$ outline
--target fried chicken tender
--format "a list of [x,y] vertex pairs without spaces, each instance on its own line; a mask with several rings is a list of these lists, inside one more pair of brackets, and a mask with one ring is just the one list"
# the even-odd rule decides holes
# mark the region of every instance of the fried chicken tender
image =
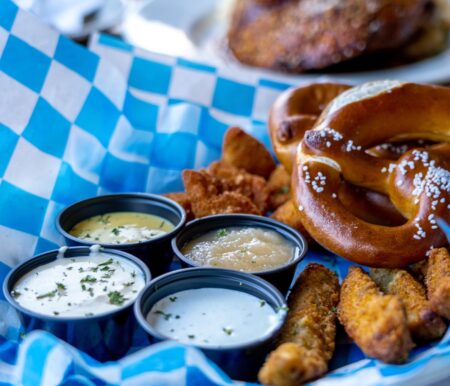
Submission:
[[436,248],[431,251],[429,256],[427,270],[426,268],[425,282],[427,289],[427,295],[433,310],[438,314],[450,320],[450,256],[448,250],[445,248]]
[[406,360],[410,350],[413,346],[408,328],[406,314],[400,299],[396,296],[383,294],[372,279],[359,267],[352,266],[341,287],[340,302],[338,308],[338,318],[348,334],[363,351],[367,355],[388,363],[400,363]]
[[267,189],[269,193],[269,206],[270,210],[275,210],[282,205],[291,198],[290,186],[291,182],[291,177],[283,165],[279,164],[276,168],[270,175],[267,184]]
[[293,200],[289,200],[278,208],[270,217],[274,219],[290,226],[295,229],[309,240],[311,240],[311,238],[301,222],[298,213],[298,211]]
[[446,326],[443,320],[433,311],[429,302],[426,297],[426,291],[424,286],[416,280],[411,274],[404,270],[398,269],[371,269],[370,276],[385,293],[398,296],[402,302],[406,312],[408,327],[412,337],[416,341],[421,342],[433,340],[440,338],[446,330]]
[[266,181],[262,177],[248,173],[245,170],[234,167],[227,164],[222,161],[215,161],[208,166],[206,172],[215,177],[218,181],[220,185],[220,189],[223,191],[236,192],[248,198],[256,205],[260,212],[264,214],[268,209],[269,196],[266,185]]
[[335,308],[339,300],[339,283],[336,274],[320,264],[310,264],[299,276],[289,297],[289,312],[287,321],[281,332],[279,341],[281,345],[269,355],[264,365],[259,372],[258,378],[261,383],[276,386],[295,386],[320,376],[328,370],[328,362],[331,358],[335,349],[336,319]]
[[192,211],[196,218],[208,216],[209,215],[227,213],[243,213],[260,215],[262,213],[255,204],[247,197],[239,193],[232,191],[224,191],[220,181],[213,176],[205,172],[200,172],[192,170],[185,170],[183,173],[183,180],[186,192],[191,203]]
[[186,218],[188,221],[194,219],[194,215],[192,211],[191,202],[187,193],[183,192],[173,192],[175,193],[170,193],[164,194],[164,196],[176,202],[181,206],[182,206],[186,213]]
[[262,143],[238,127],[230,127],[226,132],[224,137],[222,151],[222,158],[223,162],[239,169],[242,169],[251,174],[257,175],[267,179],[276,167],[275,163],[270,153]]

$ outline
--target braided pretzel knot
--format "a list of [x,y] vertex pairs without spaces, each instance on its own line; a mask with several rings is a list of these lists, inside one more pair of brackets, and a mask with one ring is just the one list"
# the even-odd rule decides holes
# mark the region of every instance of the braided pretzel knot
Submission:
[[[420,261],[432,246],[436,247],[445,244],[445,237],[436,224],[436,218],[450,219],[450,88],[386,81],[369,83],[346,91],[333,100],[321,116],[313,129],[306,132],[298,151],[293,181],[296,202],[299,208],[302,222],[309,233],[322,245],[347,259],[363,264],[376,267],[400,267]],[[386,194],[395,206],[408,220],[404,225],[389,227],[371,224],[355,216],[344,207],[336,194],[342,181],[341,176],[350,183]],[[365,151],[381,143],[419,138],[444,142],[425,149],[410,149],[396,161],[372,156]]]
[[295,156],[298,145],[303,138],[305,132],[313,127],[320,115],[328,104],[337,96],[344,91],[349,89],[350,86],[337,83],[316,83],[288,90],[280,95],[275,102],[270,111],[269,122],[271,141],[278,159],[290,173],[293,169],[292,165],[295,160]]
[[[287,90],[279,96],[270,110],[269,121],[269,128],[272,144],[277,157],[290,174],[292,171],[298,145],[302,140],[306,131],[314,127],[322,112],[333,99],[351,87],[347,85],[338,83],[311,83]],[[348,208],[356,215],[370,222],[386,225],[395,225],[402,223],[404,219],[393,206],[388,198],[376,192],[371,192],[345,184],[339,192],[339,196],[343,203]],[[389,155],[389,151],[384,151]]]

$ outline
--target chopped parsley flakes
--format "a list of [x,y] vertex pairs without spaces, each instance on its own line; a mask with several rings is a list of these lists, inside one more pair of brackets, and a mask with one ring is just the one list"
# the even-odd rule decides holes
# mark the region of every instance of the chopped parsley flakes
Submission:
[[155,310],[154,313],[155,314],[163,316],[165,320],[169,320],[172,316],[172,314],[170,313],[166,313],[163,311],[159,310]]
[[228,335],[231,335],[233,333],[233,329],[224,327],[222,330]]
[[219,237],[223,237],[227,235],[228,233],[229,232],[225,229],[219,229],[217,232],[217,236]]
[[48,292],[37,296],[36,299],[52,298],[57,294],[58,290],[54,290],[49,292]]
[[110,304],[118,305],[122,305],[128,299],[123,296],[119,291],[113,291],[108,293],[108,296]]

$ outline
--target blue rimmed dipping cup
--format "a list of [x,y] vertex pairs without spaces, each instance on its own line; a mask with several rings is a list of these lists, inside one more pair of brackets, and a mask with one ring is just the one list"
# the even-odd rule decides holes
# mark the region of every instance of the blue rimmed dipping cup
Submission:
[[170,339],[157,331],[147,320],[147,316],[155,304],[160,300],[181,291],[204,288],[221,288],[239,291],[255,296],[263,301],[278,313],[277,323],[270,333],[258,339],[245,343],[217,348],[209,346],[193,345],[198,348],[210,359],[225,371],[232,379],[248,381],[256,380],[257,372],[262,365],[266,356],[274,346],[277,337],[286,319],[287,313],[287,306],[284,296],[272,285],[259,277],[245,273],[221,268],[188,268],[171,272],[155,279],[141,292],[133,307],[137,321],[150,336],[150,340],[154,343]]
[[[172,200],[159,195],[139,193],[126,193],[122,194],[104,195],[80,201],[64,209],[59,215],[56,221],[57,230],[64,236],[67,245],[79,245],[90,246],[99,243],[102,247],[115,249],[130,253],[144,261],[151,271],[154,277],[168,271],[173,258],[173,253],[171,247],[171,239],[176,236],[185,224],[186,220],[186,215],[184,210],[179,204]],[[174,228],[169,232],[146,241],[136,243],[112,244],[100,243],[78,238],[70,234],[71,229],[80,222],[95,216],[112,212],[135,212],[155,215],[167,220],[174,224]]]
[[[10,271],[3,283],[3,292],[6,299],[17,311],[26,333],[36,330],[44,330],[49,332],[100,361],[119,359],[131,348],[133,334],[137,326],[133,310],[133,303],[120,307],[116,310],[92,316],[67,317],[42,314],[29,310],[18,303],[11,294],[17,282],[24,276],[35,269],[52,262],[58,258],[73,259],[90,255],[91,251],[90,247],[69,247],[64,253],[64,257],[58,257],[59,250],[50,251],[31,258],[21,263]],[[108,249],[101,249],[102,253],[129,261],[143,272],[145,284],[151,280],[151,275],[146,265],[133,255],[120,251]]]
[[283,294],[287,293],[294,277],[296,267],[306,254],[308,247],[305,237],[291,227],[278,221],[266,217],[244,214],[224,214],[205,217],[189,222],[177,236],[172,241],[172,248],[176,256],[180,259],[182,266],[187,267],[198,267],[202,265],[183,254],[182,249],[187,243],[203,235],[208,232],[233,227],[255,227],[267,229],[274,231],[293,244],[294,248],[294,253],[291,259],[285,264],[275,268],[261,271],[245,271],[245,272],[256,275],[268,281],[278,288]]

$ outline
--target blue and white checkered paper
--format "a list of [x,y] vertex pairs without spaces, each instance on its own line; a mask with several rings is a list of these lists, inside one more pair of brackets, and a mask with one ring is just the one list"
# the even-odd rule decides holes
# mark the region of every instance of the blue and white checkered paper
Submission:
[[[166,192],[182,190],[180,171],[185,168],[199,168],[219,158],[223,134],[229,125],[239,125],[268,144],[266,117],[269,106],[280,92],[290,86],[246,72],[241,74],[180,58],[166,57],[142,51],[105,35],[94,37],[88,50],[57,34],[31,15],[20,10],[10,0],[0,0],[0,278],[4,278],[11,266],[32,255],[62,245],[54,226],[55,215],[68,204],[87,197],[109,192],[131,191]],[[21,338],[21,326],[14,312],[0,294],[0,384],[47,385],[59,384],[76,385],[227,385],[236,384],[195,349],[170,342],[149,347],[142,331],[137,331],[132,353],[118,362],[99,363],[45,332],[34,332]],[[343,337],[338,337],[337,351],[330,366],[335,370],[316,383],[322,385],[360,385],[363,378],[365,385],[410,383],[418,385],[450,374],[450,334],[439,343],[416,350],[408,364],[400,366],[386,365],[364,357],[358,348]],[[346,274],[348,263],[337,257],[313,250],[299,268],[312,261],[321,262],[337,271],[341,278]]]

